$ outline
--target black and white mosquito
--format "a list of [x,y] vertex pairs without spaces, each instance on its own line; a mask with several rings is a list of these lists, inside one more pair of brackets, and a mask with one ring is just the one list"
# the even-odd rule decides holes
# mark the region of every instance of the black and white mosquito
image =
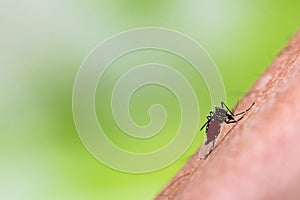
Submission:
[[[216,141],[216,140],[220,133],[221,127],[221,126],[224,122],[227,124],[233,123],[237,123],[239,121],[244,117],[245,113],[249,111],[253,106],[255,103],[252,104],[249,108],[242,112],[235,114],[230,110],[224,102],[221,102],[221,107],[216,107],[215,105],[215,110],[214,112],[210,111],[210,115],[207,116],[207,121],[200,129],[201,132],[204,127],[206,127],[206,135],[207,139],[206,140],[205,145],[207,145],[212,142],[212,145],[209,151],[205,156],[206,158],[213,149]],[[242,115],[240,118],[236,119],[235,117],[241,115]]]

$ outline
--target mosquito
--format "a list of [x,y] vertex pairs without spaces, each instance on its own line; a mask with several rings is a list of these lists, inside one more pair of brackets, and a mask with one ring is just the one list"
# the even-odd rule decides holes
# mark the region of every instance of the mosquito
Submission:
[[[200,159],[204,159],[210,154],[214,147],[216,140],[220,133],[221,127],[221,126],[224,122],[227,124],[233,123],[237,123],[239,121],[244,117],[245,113],[249,111],[254,105],[256,103],[252,103],[252,104],[249,108],[242,112],[235,114],[230,110],[224,102],[221,102],[221,107],[219,107],[215,106],[215,110],[214,112],[210,111],[208,116],[207,117],[207,121],[200,129],[201,132],[204,127],[206,127],[206,135],[207,139],[206,140],[205,145],[207,145],[212,142],[212,146],[210,147],[209,151],[204,157],[200,157],[200,155],[199,154]],[[241,115],[242,115],[240,118],[236,119],[235,117]]]

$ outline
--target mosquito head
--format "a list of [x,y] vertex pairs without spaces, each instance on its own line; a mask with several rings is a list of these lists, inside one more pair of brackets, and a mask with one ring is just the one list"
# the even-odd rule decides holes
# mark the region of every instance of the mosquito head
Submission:
[[219,121],[223,122],[225,120],[227,112],[228,111],[223,108],[217,107],[215,107],[215,117],[218,118]]

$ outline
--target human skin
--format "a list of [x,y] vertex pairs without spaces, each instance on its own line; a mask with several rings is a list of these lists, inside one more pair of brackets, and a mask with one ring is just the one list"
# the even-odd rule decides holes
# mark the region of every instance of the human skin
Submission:
[[255,102],[254,106],[245,116],[243,120],[236,124],[224,126],[220,135],[220,139],[213,152],[208,156],[206,160],[199,160],[196,153],[155,199],[169,199],[192,200],[202,199],[209,200],[251,200],[265,200],[300,199],[300,147],[299,143],[300,139],[300,30],[267,70],[258,80],[237,106],[236,112],[243,111]]

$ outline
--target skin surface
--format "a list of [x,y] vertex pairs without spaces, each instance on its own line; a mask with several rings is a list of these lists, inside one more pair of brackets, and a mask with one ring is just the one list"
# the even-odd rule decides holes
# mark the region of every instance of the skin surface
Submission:
[[284,199],[295,200],[300,199],[300,147],[299,143],[300,139],[300,31],[299,31],[266,71],[254,85],[244,98],[240,101],[235,112],[241,112],[254,102],[256,103],[253,107],[238,124],[227,125],[223,127],[218,141],[213,152],[208,156],[206,160],[197,160],[197,152],[157,197],[156,199],[169,199],[192,200],[196,199],[215,200],[254,200],[280,200]]

